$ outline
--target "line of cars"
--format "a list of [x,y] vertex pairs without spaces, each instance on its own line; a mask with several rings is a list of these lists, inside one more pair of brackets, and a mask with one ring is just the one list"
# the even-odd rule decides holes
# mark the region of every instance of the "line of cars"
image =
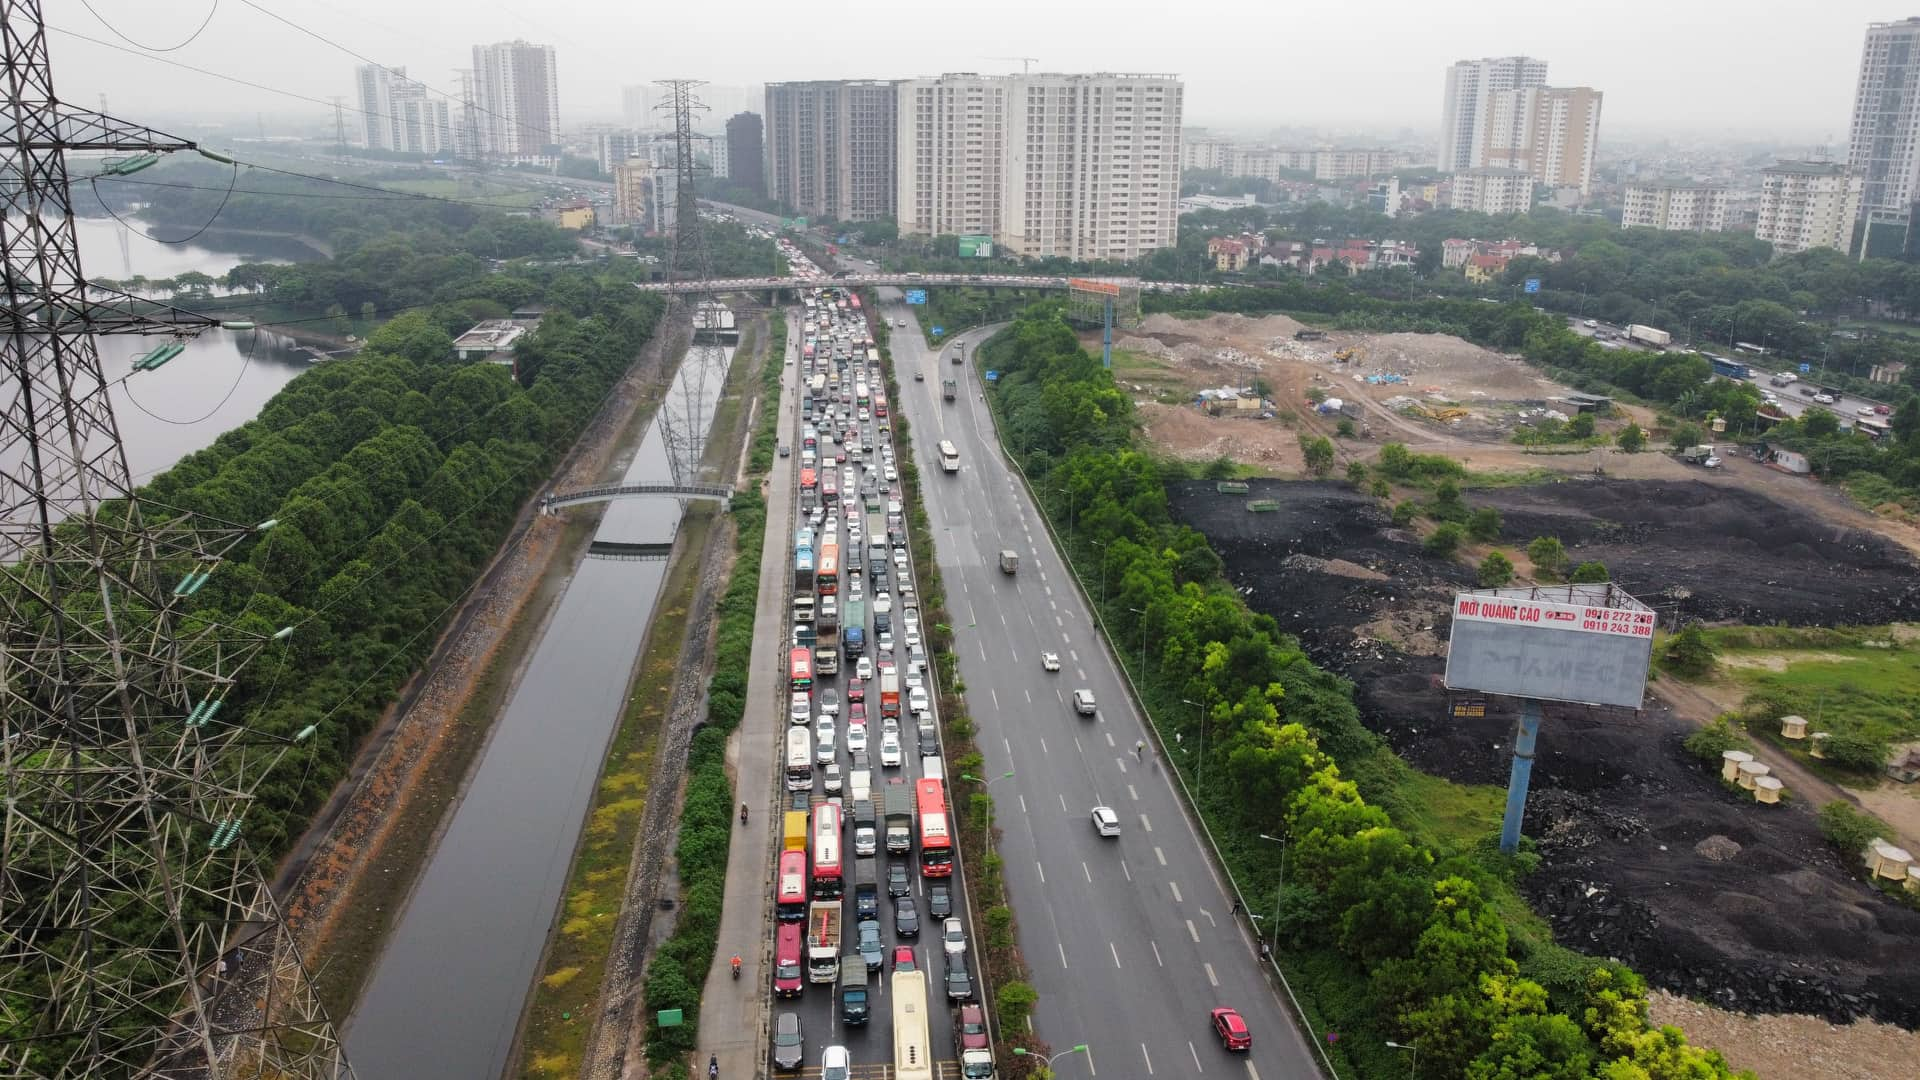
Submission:
[[[952,886],[954,847],[945,776],[929,689],[920,611],[912,577],[883,375],[858,296],[824,288],[807,293],[800,349],[800,458],[789,657],[789,705],[785,724],[787,816],[776,888],[775,997],[798,1000],[809,983],[832,983],[838,1008],[827,1013],[829,1027],[864,1028],[872,1018],[874,983],[885,968],[892,987],[892,1074],[904,1080],[933,1075],[925,1004],[914,1010],[911,1000],[937,978],[943,994],[955,1008],[954,1049],[967,1080],[985,1080],[995,1074]],[[771,1056],[776,1070],[801,1069],[807,1058],[803,1013],[796,1008],[776,1014]],[[921,972],[914,945],[923,928],[940,939],[940,972]],[[851,1068],[854,1047],[836,1040],[819,1058],[824,1075]],[[883,927],[882,907],[888,909],[892,940]],[[915,863],[926,906],[916,896]]]

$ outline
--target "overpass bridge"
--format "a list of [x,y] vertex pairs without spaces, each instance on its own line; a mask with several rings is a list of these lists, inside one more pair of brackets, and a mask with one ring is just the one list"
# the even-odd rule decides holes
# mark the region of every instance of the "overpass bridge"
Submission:
[[665,294],[703,294],[809,288],[895,287],[904,289],[946,286],[994,287],[1084,291],[1116,294],[1121,291],[1184,292],[1205,287],[1188,283],[1143,281],[1129,278],[1090,278],[1044,275],[910,273],[850,273],[830,278],[781,276],[722,278],[687,281],[635,283],[642,292]]
[[725,485],[679,483],[670,481],[626,484],[605,484],[563,492],[549,492],[541,501],[541,512],[550,514],[566,506],[608,501],[619,498],[641,496],[666,496],[681,499],[699,499],[719,501],[729,511],[733,488]]

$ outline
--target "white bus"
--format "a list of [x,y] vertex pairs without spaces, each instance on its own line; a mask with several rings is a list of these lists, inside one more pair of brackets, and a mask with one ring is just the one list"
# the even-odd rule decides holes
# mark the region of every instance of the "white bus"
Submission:
[[960,467],[960,461],[957,449],[950,440],[941,440],[938,444],[938,450],[941,461],[942,468],[945,472],[952,473],[958,472]]
[[791,791],[809,790],[812,786],[813,776],[813,751],[810,728],[806,725],[793,725],[788,729],[786,741],[786,788]]
[[893,1003],[894,1067],[893,1076],[898,1080],[934,1080],[935,1075],[931,1056],[926,974],[920,971],[895,971],[892,976],[891,990]]

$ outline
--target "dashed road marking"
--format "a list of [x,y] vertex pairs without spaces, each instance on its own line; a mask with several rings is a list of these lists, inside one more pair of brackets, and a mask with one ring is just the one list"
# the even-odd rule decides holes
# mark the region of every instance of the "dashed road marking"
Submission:
[[1204,1071],[1197,1054],[1197,1050],[1189,1039],[1187,1044],[1197,1072]]
[[1136,789],[1132,784],[1128,784],[1127,787],[1131,798],[1137,802],[1140,798]]
[[1216,973],[1211,963],[1203,963],[1203,967],[1211,986],[1218,988],[1220,983]]
[[1164,961],[1158,952],[1157,943],[1150,941],[1150,947],[1155,957],[1158,966],[1164,967]]
[[1116,969],[1123,968],[1117,952],[1117,947],[1114,943],[1109,941],[1110,950]]
[[1149,818],[1145,814],[1141,814],[1141,823],[1144,831],[1149,832],[1153,831]]
[[1090,868],[1087,863],[1083,861],[1082,865],[1083,869],[1083,873],[1088,883],[1092,883]]
[[1153,850],[1160,865],[1163,866],[1169,865],[1163,851],[1160,847],[1155,846]]
[[1039,875],[1040,881],[1043,885],[1045,884],[1044,869],[1044,864],[1036,862],[1036,867]]
[[1183,897],[1177,882],[1170,882],[1169,886],[1176,904],[1184,902]]
[[1184,921],[1193,942],[1197,944],[1200,940],[1198,935],[1197,928],[1192,920],[1190,919]]

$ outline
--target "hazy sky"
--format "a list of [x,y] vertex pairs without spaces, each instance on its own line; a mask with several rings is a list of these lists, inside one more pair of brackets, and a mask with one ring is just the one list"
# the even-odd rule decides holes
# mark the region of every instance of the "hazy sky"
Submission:
[[[791,79],[910,76],[952,71],[1017,72],[1016,52],[1036,57],[1035,70],[1169,72],[1186,79],[1189,125],[1411,128],[1431,138],[1438,126],[1444,68],[1457,59],[1521,53],[1547,59],[1552,85],[1590,85],[1606,91],[1602,132],[1737,134],[1843,145],[1865,23],[1920,13],[1856,0],[1613,0],[1607,3],[1549,3],[1536,0],[1309,2],[1142,3],[1137,0],[966,0],[923,22],[932,5],[862,0],[810,4],[768,0],[681,3],[629,0],[251,0],[255,4],[444,90],[454,87],[452,69],[469,64],[471,45],[519,37],[557,47],[563,121],[619,115],[619,86],[670,76],[732,85]],[[322,109],[226,83],[55,33],[50,38],[61,97],[90,106],[105,92],[115,113],[137,120],[154,113],[264,111],[273,116],[311,116]],[[352,57],[270,18],[244,0],[220,0],[205,33],[167,58],[317,98],[353,94]],[[44,0],[49,25],[124,45],[84,4],[136,41],[165,48],[188,38],[215,0]]]

